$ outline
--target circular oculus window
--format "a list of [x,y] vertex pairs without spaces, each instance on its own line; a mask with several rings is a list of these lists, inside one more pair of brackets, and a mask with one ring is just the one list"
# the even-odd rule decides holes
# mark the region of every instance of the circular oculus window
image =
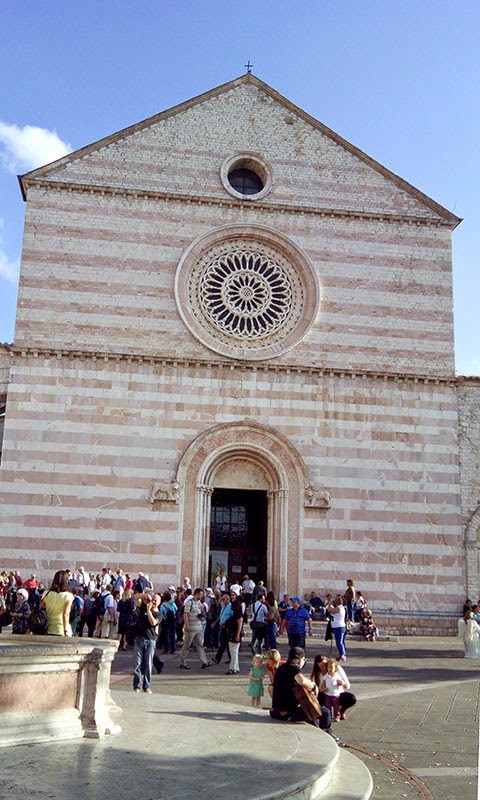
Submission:
[[241,153],[227,159],[222,165],[220,175],[224,188],[235,198],[245,200],[259,200],[269,193],[273,185],[272,170],[268,162],[258,154],[250,153]]
[[238,225],[220,229],[198,240],[187,250],[178,267],[175,284],[177,306],[185,323],[192,333],[209,348],[223,355],[243,359],[261,360],[284,352],[299,342],[306,334],[314,320],[318,309],[319,292],[316,277],[305,255],[285,237],[254,225],[246,226]]

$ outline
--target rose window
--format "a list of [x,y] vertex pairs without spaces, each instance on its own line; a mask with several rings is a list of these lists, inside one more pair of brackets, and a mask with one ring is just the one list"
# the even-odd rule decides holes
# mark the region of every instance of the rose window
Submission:
[[191,333],[209,348],[227,357],[259,360],[271,358],[291,348],[304,337],[312,324],[318,309],[319,298],[316,277],[305,255],[287,237],[259,226],[238,224],[214,230],[194,242],[187,250],[178,265],[175,282],[175,291],[178,310]]
[[199,294],[200,304],[206,316],[217,329],[240,339],[256,339],[267,336],[282,328],[292,311],[292,284],[285,270],[268,255],[246,249],[232,253],[227,253],[212,261],[204,271],[199,282]]

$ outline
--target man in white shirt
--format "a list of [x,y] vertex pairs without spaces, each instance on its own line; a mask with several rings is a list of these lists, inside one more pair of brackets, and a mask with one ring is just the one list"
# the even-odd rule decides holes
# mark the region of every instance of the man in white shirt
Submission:
[[116,576],[115,587],[120,593],[122,595],[125,589],[125,577],[122,570],[120,568],[116,570]]
[[206,618],[206,613],[205,606],[202,600],[203,590],[197,587],[192,594],[186,600],[184,604],[184,640],[180,656],[180,669],[186,670],[191,668],[187,665],[186,661],[190,646],[193,643],[197,651],[203,670],[211,666],[208,662],[203,644],[204,630],[204,622]]
[[102,589],[106,589],[107,586],[110,585],[111,581],[111,577],[110,572],[108,568],[104,567],[102,570],[101,581]]
[[266,633],[267,632],[265,619],[268,612],[268,608],[264,602],[264,598],[261,597],[252,604],[252,618],[251,622],[252,632],[252,637],[250,646],[253,654],[254,653],[260,654],[265,645]]
[[94,632],[94,638],[102,638],[109,639],[110,625],[115,622],[115,604],[113,596],[108,590],[104,589],[101,593],[100,597],[102,598],[103,604],[103,614],[98,616]]

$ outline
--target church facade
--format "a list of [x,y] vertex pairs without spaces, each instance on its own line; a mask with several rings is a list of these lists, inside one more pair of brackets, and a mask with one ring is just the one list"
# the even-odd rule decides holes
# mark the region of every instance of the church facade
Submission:
[[162,587],[188,574],[196,585],[207,585],[222,562],[231,580],[248,575],[263,580],[277,592],[336,591],[351,577],[378,613],[404,618],[404,629],[430,630],[452,620],[467,592],[478,597],[479,468],[479,380],[454,377],[451,235],[459,219],[291,103],[253,75],[248,74],[21,177],[21,186],[27,203],[15,338],[1,349],[0,374],[6,409],[0,470],[2,565],[46,575],[66,565],[96,570],[104,564],[147,573]]

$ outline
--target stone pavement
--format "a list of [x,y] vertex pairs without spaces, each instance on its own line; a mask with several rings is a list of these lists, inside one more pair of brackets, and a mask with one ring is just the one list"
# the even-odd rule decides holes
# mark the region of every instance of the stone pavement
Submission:
[[[464,660],[461,644],[456,638],[430,637],[402,637],[397,641],[380,641],[370,643],[351,637],[347,639],[348,657],[345,667],[358,701],[344,722],[335,724],[334,732],[352,746],[352,752],[366,763],[374,779],[373,800],[401,800],[419,798],[441,800],[477,800],[478,749],[479,743],[479,695],[480,661]],[[225,676],[223,665],[202,671],[193,652],[190,662],[191,670],[184,673],[177,668],[178,656],[165,656],[165,668],[162,674],[154,679],[154,692],[207,699],[213,704],[219,701],[248,705],[246,677],[251,660],[244,644],[241,656],[241,675]],[[317,651],[329,655],[329,645],[323,641],[321,625],[313,624],[317,635],[307,641],[308,671]],[[130,653],[120,653],[115,661],[113,682],[127,680],[131,658]],[[287,651],[286,637],[280,637],[278,646],[284,656]]]
[[[373,800],[422,799],[447,800],[477,800],[479,662],[463,660],[460,643],[455,639],[408,637],[395,641],[368,642],[349,640],[346,669],[359,702],[343,722],[335,725],[335,733],[351,746],[353,753],[367,764],[374,780]],[[224,665],[201,671],[195,652],[191,654],[190,671],[178,670],[178,656],[166,656],[164,672],[153,679],[153,696],[134,694],[131,689],[131,651],[118,653],[113,665],[112,692],[117,702],[124,705],[128,748],[119,762],[114,736],[101,741],[81,740],[0,750],[0,796],[7,798],[51,798],[55,800],[78,800],[108,796],[117,796],[131,765],[135,765],[134,777],[143,770],[158,788],[157,798],[171,797],[171,781],[185,781],[185,799],[203,798],[189,767],[189,736],[195,734],[195,740],[205,738],[206,755],[203,765],[211,770],[211,797],[221,795],[225,768],[229,773],[236,768],[228,756],[231,751],[230,729],[218,742],[218,769],[211,760],[212,733],[197,721],[217,710],[222,717],[226,710],[218,704],[227,702],[232,718],[250,710],[247,694],[248,648],[243,646],[240,675],[227,676]],[[248,791],[242,792],[242,782],[261,770],[261,757],[276,756],[277,730],[289,727],[268,721],[267,711],[254,711],[255,716],[265,717],[258,736],[250,742],[249,725],[243,732],[251,758],[238,773],[240,778],[235,797],[252,797]],[[170,744],[160,759],[153,751],[153,742],[168,714],[174,703],[177,715],[190,720],[187,735],[168,727]],[[308,641],[308,669],[316,652],[328,654],[329,646],[322,640],[320,626],[314,625],[319,635]],[[140,777],[138,795],[144,799],[154,796],[143,790]],[[306,736],[318,734],[311,726],[300,726]],[[281,653],[286,654],[287,644],[284,636],[279,641]]]

